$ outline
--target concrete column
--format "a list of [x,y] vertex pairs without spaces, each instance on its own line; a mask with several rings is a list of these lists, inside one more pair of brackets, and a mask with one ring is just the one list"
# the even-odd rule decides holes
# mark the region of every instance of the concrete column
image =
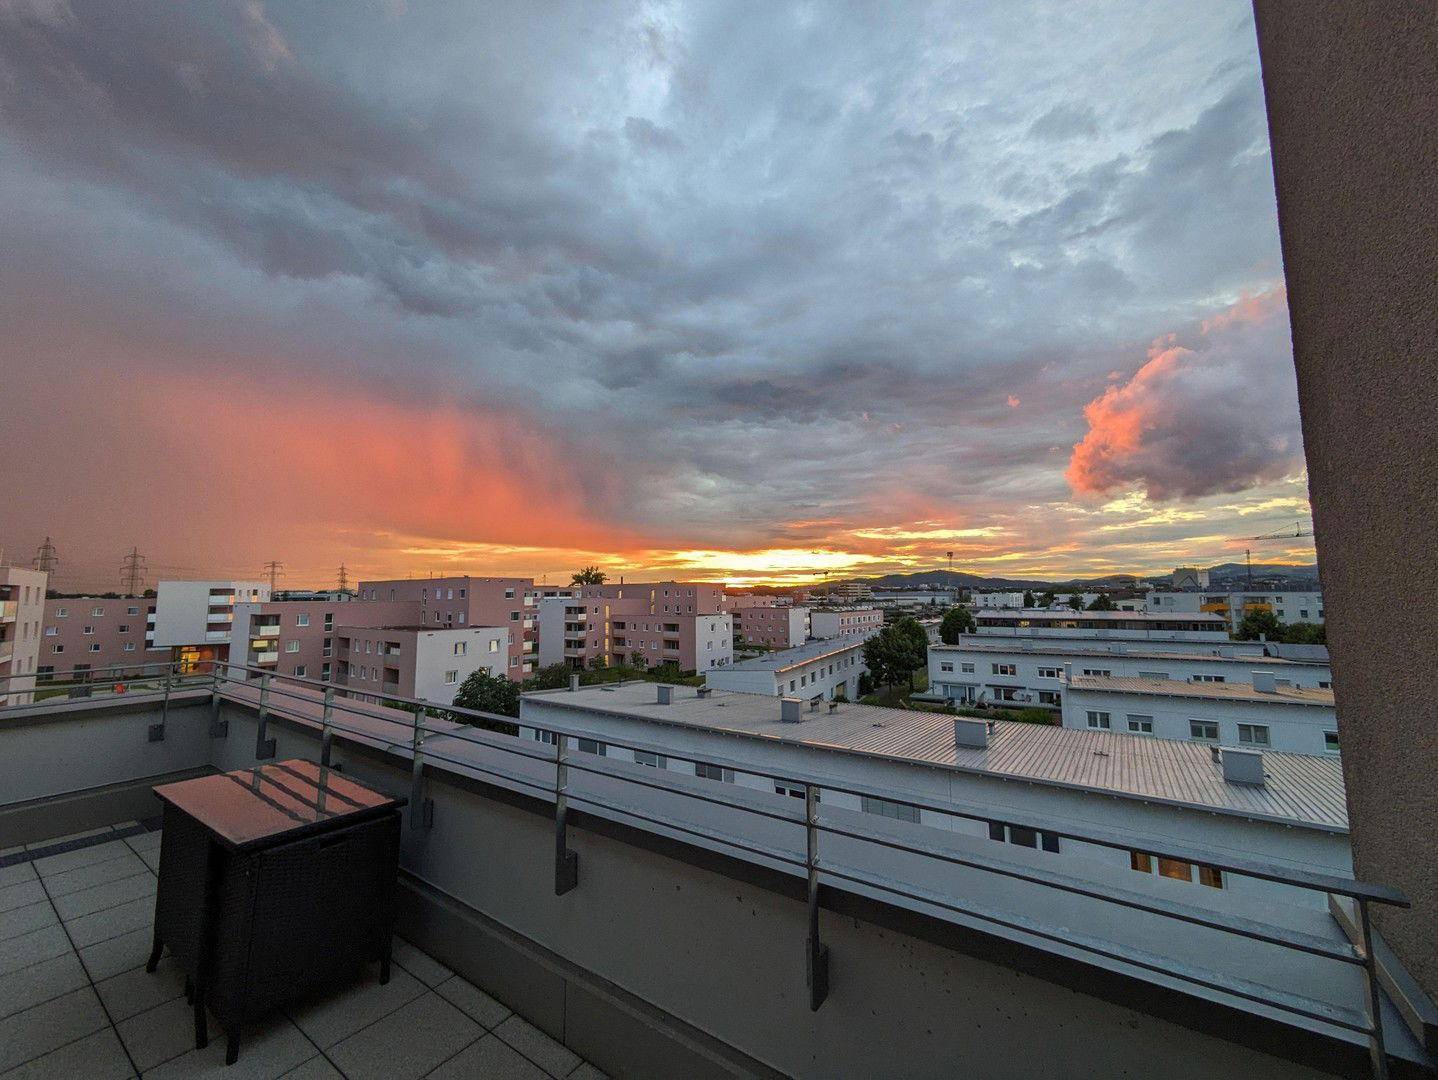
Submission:
[[1438,993],[1438,856],[1433,839],[1438,820],[1438,287],[1435,209],[1438,205],[1438,20],[1432,0],[1334,0],[1318,4],[1256,0],[1255,9],[1266,96],[1300,401],[1357,875],[1401,887],[1415,903],[1412,912],[1374,911],[1381,933],[1430,994]]

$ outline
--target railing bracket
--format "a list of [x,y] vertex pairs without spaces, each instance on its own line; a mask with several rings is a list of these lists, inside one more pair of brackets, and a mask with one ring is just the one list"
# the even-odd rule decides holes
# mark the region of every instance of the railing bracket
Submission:
[[229,721],[226,719],[214,719],[211,723],[209,731],[210,738],[227,738],[229,731]]
[[148,725],[148,741],[152,743],[164,741],[165,735],[165,723],[156,723]]
[[261,675],[255,754],[255,759],[260,761],[275,758],[277,751],[276,740],[268,737],[267,731],[271,677],[269,673]]

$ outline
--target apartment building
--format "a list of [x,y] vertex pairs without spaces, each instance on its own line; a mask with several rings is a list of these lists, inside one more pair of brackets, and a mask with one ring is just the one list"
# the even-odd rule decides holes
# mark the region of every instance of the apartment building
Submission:
[[1325,621],[1322,593],[1315,591],[1225,591],[1203,590],[1179,592],[1148,592],[1146,599],[1147,609],[1152,612],[1183,613],[1211,613],[1225,618],[1231,630],[1236,631],[1246,615],[1252,613],[1271,613],[1282,623],[1321,623]]
[[1119,611],[1069,611],[1054,609],[1022,609],[1018,610],[978,610],[974,614],[978,634],[1008,637],[1044,637],[1200,643],[1229,641],[1229,623],[1225,617],[1214,613],[1139,612]]
[[146,664],[165,664],[171,659],[170,649],[154,645],[152,638],[156,599],[142,597],[72,597],[45,600],[44,627],[38,667],[43,680],[66,679],[73,673],[112,671],[116,674],[138,673]]
[[1297,687],[1331,691],[1331,670],[1325,655],[1322,659],[1288,659],[1274,654],[1274,647],[1257,642],[1205,643],[1203,652],[1195,648],[1179,649],[1168,643],[1151,644],[1077,639],[1003,639],[980,635],[963,635],[956,645],[931,644],[928,657],[929,693],[957,704],[995,704],[1061,708],[1066,674],[1194,683],[1203,685],[1250,682],[1255,665],[1270,669]]
[[857,699],[859,677],[867,671],[863,661],[863,639],[813,640],[795,648],[769,653],[705,673],[706,688],[770,696],[790,695],[816,702],[838,698]]
[[545,588],[538,601],[538,655],[540,667],[562,662],[579,670],[600,663],[630,662],[650,667],[669,662],[687,671],[702,671],[731,663],[733,651],[733,619],[728,612],[722,586],[668,581],[648,583],[595,585]]
[[354,601],[316,600],[283,600],[235,605],[226,658],[235,663],[299,677],[330,681],[337,672],[337,635],[352,627],[419,624],[419,605],[410,601]]
[[730,614],[680,615],[625,614],[617,601],[612,607],[609,622],[614,660],[651,668],[667,662],[677,664],[681,670],[702,673],[733,664],[733,618]]
[[1295,685],[1284,669],[1275,666],[1265,670],[1251,670],[1249,681],[1201,681],[1074,674],[1063,687],[1062,720],[1064,728],[1119,731],[1130,735],[1189,741],[1212,746],[1234,746],[1256,751],[1276,751],[1309,755],[1338,754],[1339,740],[1332,690]]
[[847,608],[815,608],[810,613],[811,637],[819,639],[832,639],[855,636],[865,638],[881,629],[884,623],[883,612],[875,607],[851,607]]
[[401,626],[336,627],[335,640],[335,682],[379,702],[387,697],[420,699],[451,705],[460,685],[474,671],[483,669],[493,676],[507,676],[509,665],[508,628],[475,626],[436,628],[423,624]]
[[791,605],[785,597],[753,595],[729,598],[728,605],[733,616],[735,642],[778,649],[787,649],[801,644],[811,636],[811,608],[801,605]]
[[465,575],[422,579],[404,579],[361,581],[358,585],[358,601],[411,601],[419,604],[419,624],[439,627],[462,626],[501,626],[507,629],[508,651],[506,672],[511,679],[519,681],[537,669],[539,659],[538,593],[531,578],[479,577]]
[[0,565],[0,705],[29,704],[33,699],[33,690],[41,656],[47,574],[40,571]]
[[169,651],[167,658],[183,664],[199,664],[226,658],[234,620],[234,608],[237,603],[262,603],[271,600],[271,588],[266,582],[229,580],[191,581],[172,580],[158,582],[147,634],[147,648]]

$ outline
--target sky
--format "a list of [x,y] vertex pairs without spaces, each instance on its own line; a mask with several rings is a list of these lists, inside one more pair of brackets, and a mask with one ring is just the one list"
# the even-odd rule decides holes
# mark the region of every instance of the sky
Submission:
[[[341,562],[354,578],[465,572],[566,580],[576,566],[597,563],[614,576],[790,583],[946,567],[1012,577],[1144,572],[1241,559],[1240,538],[1309,520],[1268,143],[1251,10],[1246,2],[1117,2],[481,4],[354,0],[346,4],[0,0],[0,415],[8,489],[0,504],[0,546],[18,564],[49,534],[60,551],[59,588],[115,586],[122,554],[138,546],[155,577],[251,576],[273,558],[291,586],[332,584]],[[1254,561],[1310,562],[1308,541],[1257,544]]]

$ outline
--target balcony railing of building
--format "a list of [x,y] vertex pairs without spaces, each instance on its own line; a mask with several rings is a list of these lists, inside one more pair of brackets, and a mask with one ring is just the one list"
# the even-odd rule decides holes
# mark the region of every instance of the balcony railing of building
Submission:
[[[556,895],[580,887],[577,858],[565,845],[570,807],[593,811],[717,848],[736,858],[782,869],[805,882],[809,916],[806,949],[810,1009],[821,1009],[829,993],[829,951],[819,935],[820,885],[851,887],[940,911],[961,925],[977,925],[1143,973],[1160,985],[1180,984],[1210,1000],[1230,1000],[1313,1031],[1313,1024],[1356,1036],[1367,1045],[1372,1076],[1388,1077],[1380,980],[1370,916],[1371,904],[1409,907],[1406,897],[1391,887],[1227,854],[1167,839],[1076,828],[1005,812],[1005,824],[1100,848],[1130,853],[1139,845],[1154,858],[1182,862],[1322,896],[1334,916],[1330,934],[1250,918],[922,841],[833,815],[820,797],[831,792],[890,807],[992,825],[992,815],[872,784],[860,786],[815,773],[778,774],[749,761],[690,757],[658,742],[614,739],[579,727],[522,721],[535,738],[521,738],[517,719],[386,693],[388,708],[346,697],[349,687],[233,662],[206,661],[77,672],[40,683],[37,692],[82,697],[125,694],[160,701],[163,710],[177,691],[208,690],[214,698],[253,707],[258,717],[256,760],[275,754],[265,730],[272,719],[310,726],[318,738],[320,763],[329,766],[337,737],[379,747],[411,760],[410,831],[427,830],[425,766],[485,777],[554,804],[554,878]],[[1239,939],[1358,973],[1352,984],[1335,977],[1332,986],[1357,989],[1354,1000],[1327,1000],[1142,948],[1114,934],[1100,936],[924,886],[919,875],[881,873],[826,854],[835,841],[852,841],[848,850],[897,853],[1112,907],[1114,928],[1144,914],[1179,928],[1197,928],[1218,939]],[[761,806],[721,790],[697,790],[664,769],[626,767],[605,756],[610,747],[634,753],[636,763],[691,761],[698,776],[735,772],[762,775],[793,798],[794,808]],[[756,824],[739,829],[711,827],[575,784],[575,773],[697,806],[717,807]],[[757,839],[760,821],[792,829],[793,844]],[[39,702],[0,709],[0,721],[44,710]],[[9,678],[0,675],[0,701]]]

